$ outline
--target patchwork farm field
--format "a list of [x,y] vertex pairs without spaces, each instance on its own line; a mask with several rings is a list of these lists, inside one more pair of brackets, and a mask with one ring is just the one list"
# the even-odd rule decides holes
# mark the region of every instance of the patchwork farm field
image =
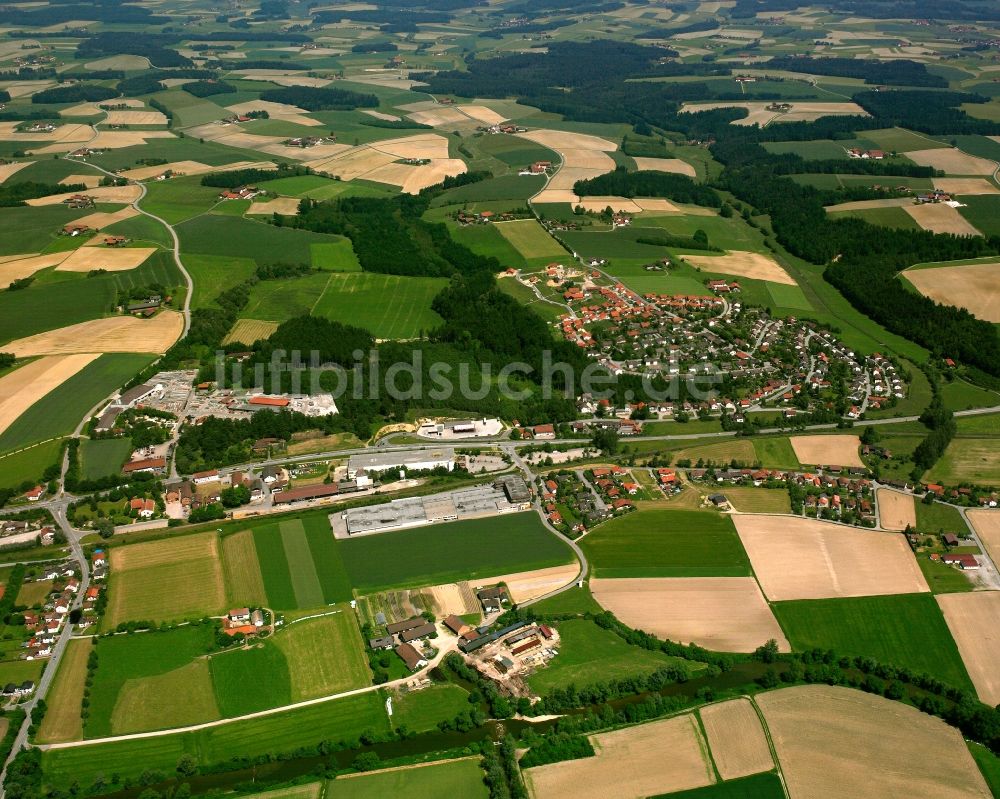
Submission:
[[956,645],[934,597],[929,594],[907,594],[903,595],[774,603],[773,608],[795,651],[803,651],[814,648],[831,649],[841,655],[871,657],[879,661],[907,668],[914,672],[929,674],[954,687],[971,690],[972,684]]
[[710,511],[664,510],[642,510],[605,523],[582,540],[581,545],[593,567],[595,576],[605,578],[628,577],[728,577],[747,576],[751,574],[749,561],[730,518]]
[[569,255],[546,231],[535,219],[509,222],[497,223],[496,228],[521,254],[525,259],[544,258],[559,258]]

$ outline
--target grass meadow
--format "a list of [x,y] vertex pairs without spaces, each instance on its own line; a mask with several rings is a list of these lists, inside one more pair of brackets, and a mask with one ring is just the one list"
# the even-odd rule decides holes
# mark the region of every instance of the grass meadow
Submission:
[[312,263],[312,245],[319,243],[337,243],[341,237],[290,228],[281,228],[262,222],[253,221],[239,217],[212,214],[196,217],[183,222],[177,226],[183,253],[190,253],[254,259],[259,265],[282,262]]
[[940,531],[947,532],[952,532],[964,537],[969,534],[968,527],[958,510],[953,506],[937,502],[930,504],[920,501],[914,501],[917,525],[916,529],[921,532],[936,533]]
[[98,775],[119,774],[122,778],[139,776],[143,771],[156,769],[172,774],[179,758],[186,754],[192,754],[201,766],[221,763],[233,757],[251,757],[292,751],[300,747],[313,746],[322,741],[356,740],[364,731],[388,732],[389,726],[382,699],[375,691],[264,717],[230,723],[198,731],[116,743],[47,751],[42,756],[43,776],[47,784],[67,788],[74,782],[89,786]]
[[113,438],[111,439],[84,439],[81,443],[80,449],[82,478],[86,480],[94,480],[119,473],[123,465],[128,458],[132,448],[131,440],[127,438]]
[[730,503],[738,510],[745,513],[787,513],[791,511],[789,494],[785,488],[776,489],[747,486],[726,486],[724,492]]
[[414,338],[441,325],[444,320],[430,308],[433,299],[448,284],[445,278],[411,277],[368,273],[329,274],[322,292],[312,309],[313,315],[364,328],[380,339],[403,339]]
[[666,795],[671,799],[783,799],[786,795],[780,779],[774,772],[765,772],[741,778],[721,782],[705,787],[674,792],[653,799],[666,799]]
[[226,652],[214,656],[208,661],[216,701],[221,717],[234,717],[292,703],[291,678],[289,662],[282,651],[272,642],[268,641],[251,649]]
[[468,701],[469,692],[451,682],[431,685],[417,691],[393,694],[393,710],[392,723],[397,728],[405,726],[409,731],[420,732],[437,729],[438,722],[451,720],[471,707]]
[[685,661],[662,653],[631,646],[613,632],[604,629],[587,619],[572,619],[558,624],[557,629],[560,635],[559,655],[529,677],[527,681],[532,690],[542,695],[556,688],[563,688],[570,685],[585,686],[594,683],[649,673],[670,665],[683,665]]
[[356,590],[363,595],[395,588],[425,586],[547,567],[567,563],[571,557],[569,549],[545,529],[534,512],[521,512],[500,517],[466,520],[374,535],[338,543],[345,567]]
[[184,265],[191,274],[195,286],[192,298],[192,308],[197,309],[211,306],[218,295],[251,277],[254,273],[256,265],[251,258],[237,258],[220,255],[184,254]]
[[923,477],[931,481],[951,485],[967,482],[982,485],[993,485],[1000,484],[1000,453],[995,439],[979,438],[957,438],[952,440],[939,460]]
[[37,483],[45,471],[49,467],[60,463],[62,453],[63,439],[58,439],[34,445],[28,448],[15,453],[0,457],[0,488],[17,488],[26,482]]
[[483,781],[483,773],[476,758],[467,758],[460,760],[443,762],[341,778],[327,783],[325,799],[383,799],[388,796],[403,795],[435,797],[461,797],[465,799],[486,799],[489,793]]
[[371,674],[363,649],[361,634],[353,611],[346,605],[338,608],[336,612],[316,618],[295,622],[279,632],[273,639],[273,643],[284,655],[289,665],[291,677],[291,696],[293,702],[334,694],[371,684]]
[[49,743],[80,740],[83,735],[82,702],[87,670],[87,661],[93,646],[92,639],[78,639],[70,641],[60,663],[59,668],[47,697],[47,709],[37,736],[38,743]]
[[731,520],[712,511],[668,510],[641,510],[603,524],[581,541],[581,545],[592,565],[594,576],[605,578],[661,577],[747,576],[751,574],[750,565]]
[[72,432],[84,417],[94,406],[150,363],[154,356],[140,354],[112,353],[102,355],[36,402],[0,435],[0,452],[16,450],[38,442],[60,437]]
[[567,255],[566,251],[560,246],[536,220],[531,219],[497,223],[496,228],[521,254],[525,259],[542,258],[560,258]]
[[813,648],[832,649],[842,655],[871,657],[882,662],[933,675],[949,685],[973,692],[973,688],[957,648],[936,602],[930,593],[902,595],[822,600],[807,600],[775,603],[772,607],[793,648],[799,651]]
[[758,437],[753,440],[753,447],[760,465],[765,468],[788,469],[799,469],[801,465],[788,438],[784,437]]

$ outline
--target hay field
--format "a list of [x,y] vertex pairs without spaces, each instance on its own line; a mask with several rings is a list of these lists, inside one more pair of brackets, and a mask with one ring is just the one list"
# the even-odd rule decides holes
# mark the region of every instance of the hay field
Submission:
[[[140,197],[142,192],[140,187],[133,185],[99,187],[86,191],[87,196],[92,197],[96,201],[104,203],[129,204],[135,201]],[[65,200],[75,196],[79,192],[68,192],[32,199],[26,201],[27,205],[36,206],[60,205]]]
[[569,257],[566,251],[534,218],[509,222],[496,223],[493,227],[527,259],[540,258],[554,258]]
[[803,102],[791,101],[791,109],[785,113],[766,110],[771,101],[751,101],[749,102],[731,102],[685,103],[680,110],[684,113],[693,113],[724,108],[745,108],[748,112],[748,117],[736,120],[730,124],[745,126],[759,125],[763,127],[774,121],[798,122],[796,121],[811,122],[823,116],[842,115],[868,116],[860,106],[852,102]]
[[118,695],[110,720],[112,735],[122,735],[154,729],[165,729],[217,720],[220,716],[214,693],[208,661],[202,658],[181,667],[161,674],[126,680]]
[[290,197],[279,197],[275,199],[264,201],[254,201],[250,206],[246,213],[249,215],[270,215],[276,213],[282,215],[297,215],[300,201],[298,198]]
[[56,355],[39,358],[7,374],[0,378],[0,432],[5,431],[19,417],[39,400],[95,360],[99,355],[95,353],[88,354]]
[[389,153],[380,152],[367,147],[359,147],[333,157],[314,159],[303,163],[318,172],[348,181],[356,179],[379,167],[396,162],[397,157]]
[[796,456],[802,465],[837,465],[845,467],[861,467],[865,466],[859,455],[860,439],[855,435],[808,435],[804,436],[794,436],[789,439]]
[[2,183],[20,170],[34,163],[33,161],[21,161],[19,162],[13,162],[5,164],[0,164],[0,183]]
[[[82,140],[90,148],[97,150],[119,149],[145,145],[148,140],[166,138],[175,138],[174,134],[167,130],[121,131],[112,131],[100,130],[93,139],[88,136]],[[33,154],[46,155],[64,153],[77,149],[80,145],[79,141],[75,143],[66,141],[62,141],[32,150]]]
[[225,108],[238,115],[257,110],[266,110],[271,118],[305,126],[320,126],[324,123],[307,116],[308,112],[297,106],[281,103],[259,100],[260,99],[231,105]]
[[904,796],[913,799],[988,799],[991,795],[958,730],[943,721],[904,704],[848,688],[825,686],[801,686],[758,694],[755,701],[763,713],[791,796],[812,799],[841,799],[845,797],[866,797],[870,799],[891,799]]
[[[138,216],[140,214],[133,206],[129,205],[113,212],[96,212],[75,220],[77,224],[84,224],[96,230],[100,230],[122,221]],[[101,237],[96,237],[87,242],[86,246],[99,246],[102,242]]]
[[406,115],[407,117],[417,123],[434,127],[471,127],[474,123],[473,119],[455,108],[447,106],[440,106],[432,109],[416,111]]
[[903,531],[907,526],[916,529],[916,518],[915,501],[912,495],[880,487],[877,491],[877,500],[881,524],[884,529],[898,531]]
[[144,180],[158,176],[169,170],[176,176],[183,175],[193,176],[213,172],[222,172],[250,168],[268,170],[277,168],[276,164],[268,162],[240,161],[221,166],[212,166],[195,161],[183,160],[156,166],[143,167],[122,171],[120,175],[131,180]]
[[423,189],[440,183],[446,178],[465,173],[467,169],[465,162],[460,159],[435,159],[430,164],[416,165],[393,163],[376,168],[364,176],[366,180],[397,186],[405,193],[417,194]]
[[981,195],[1000,194],[1000,188],[990,181],[982,178],[933,178],[934,188],[955,195]]
[[791,647],[753,577],[684,577],[680,578],[645,578],[591,579],[590,589],[598,603],[630,627],[644,630],[662,638],[687,643],[694,643],[714,651],[750,652],[773,638],[778,641],[780,651],[789,652]]
[[575,563],[565,565],[530,571],[509,574],[477,580],[476,585],[489,585],[502,582],[506,584],[510,595],[514,602],[518,604],[536,599],[570,583],[579,575],[579,566]]
[[523,775],[532,799],[635,799],[710,785],[715,782],[703,737],[692,715],[684,715],[664,720],[590,736],[596,755],[589,758],[554,763],[525,770]]
[[696,171],[692,165],[680,159],[672,158],[640,157],[633,157],[638,170],[647,171],[658,171],[677,174],[682,174],[694,178],[696,177]]
[[698,267],[715,273],[728,274],[746,278],[764,280],[785,285],[797,285],[794,279],[771,257],[760,253],[737,251],[731,251],[725,255],[715,256],[687,255],[683,258]]
[[[60,125],[52,131],[46,132],[17,132],[16,128],[23,123],[14,121],[12,122],[0,122],[0,141],[19,142],[50,142],[71,143],[84,142],[90,139],[94,131],[90,125],[80,124],[68,124]],[[76,149],[72,146],[67,149]]]
[[[580,199],[577,204],[584,208],[586,211],[600,213],[610,206],[615,212],[631,213],[636,214],[641,213],[643,209],[636,200],[622,197],[610,196],[590,196]],[[677,210],[675,205],[673,208]]]
[[93,646],[92,640],[88,638],[78,638],[70,641],[64,654],[50,692],[46,698],[48,707],[43,719],[38,735],[38,742],[43,743],[50,743],[80,740],[83,736],[83,724],[81,714],[83,696],[87,671],[87,661]]
[[385,113],[370,109],[359,109],[360,112],[377,119],[388,121],[399,121],[401,117],[394,115]]
[[1000,323],[1000,261],[993,263],[939,267],[905,271],[904,276],[920,293],[940,303],[965,308],[976,317],[989,322]]
[[488,125],[500,124],[506,120],[507,118],[492,109],[482,105],[463,105],[458,107],[461,112],[476,121]]
[[58,265],[69,256],[70,252],[55,252],[46,254],[28,254],[7,256],[0,259],[0,288],[7,288],[13,281],[30,276],[39,270]]
[[893,198],[869,200],[854,201],[825,206],[826,213],[877,209],[909,206],[913,204],[913,199],[905,196],[900,198]]
[[140,110],[118,110],[116,111],[109,111],[105,123],[111,125],[166,125],[168,120],[165,115],[158,111]]
[[949,233],[959,235],[977,236],[981,233],[959,213],[957,209],[944,203],[927,203],[918,205],[908,205],[904,207],[905,212],[914,219],[921,228],[937,233]]
[[99,186],[102,176],[98,175],[78,174],[72,174],[63,179],[63,184],[82,184],[89,188],[95,188]]
[[96,246],[79,248],[57,266],[56,271],[87,273],[96,269],[103,269],[110,272],[125,271],[138,267],[155,252],[156,248],[101,248]]
[[225,609],[225,590],[217,536],[214,531],[113,548],[110,553],[110,597],[104,623],[110,629],[127,620],[167,621],[220,613]]
[[222,342],[223,345],[236,342],[250,345],[259,339],[265,339],[275,332],[278,326],[277,322],[249,319],[238,319]]
[[338,613],[295,623],[287,627],[274,637],[273,642],[284,654],[289,666],[291,680],[292,702],[325,696],[370,685],[371,673],[363,653],[362,642],[354,614],[342,610]]
[[994,562],[1000,562],[1000,510],[975,509],[967,511],[968,519],[986,550]]
[[934,148],[930,149],[909,151],[904,154],[910,159],[921,166],[929,166],[942,171],[949,175],[972,176],[972,175],[987,176],[992,175],[997,167],[996,163],[987,159],[970,155],[958,149],[952,148]]
[[756,711],[748,699],[742,697],[701,708],[699,713],[716,766],[723,780],[729,780],[773,769],[774,764],[765,734]]
[[764,593],[770,601],[866,596],[928,592],[929,588],[904,537],[896,533],[878,533],[805,518],[761,515],[735,515],[733,520]]
[[227,604],[238,607],[245,606],[267,606],[268,600],[252,531],[247,530],[223,537],[221,551]]
[[991,706],[1000,705],[1000,592],[990,591],[940,594],[935,597],[939,605],[978,695],[983,702]]
[[387,153],[399,158],[432,159],[449,159],[448,139],[437,133],[428,133],[373,142],[368,147],[383,153]]
[[122,352],[163,353],[179,338],[183,329],[183,315],[175,311],[162,311],[151,319],[145,320],[127,316],[109,317],[80,323],[16,340],[4,346],[5,350],[21,357],[50,354]]

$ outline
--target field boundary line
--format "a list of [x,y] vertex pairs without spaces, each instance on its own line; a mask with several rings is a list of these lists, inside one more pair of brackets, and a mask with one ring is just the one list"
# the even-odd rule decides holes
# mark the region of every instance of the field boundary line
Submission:
[[283,625],[286,629],[296,623],[304,621],[327,617],[339,614],[343,612],[342,608],[332,611],[304,616],[290,621]]
[[790,796],[786,781],[766,719],[763,713],[757,704],[753,695],[745,695],[757,715],[766,739],[784,795],[788,799]]

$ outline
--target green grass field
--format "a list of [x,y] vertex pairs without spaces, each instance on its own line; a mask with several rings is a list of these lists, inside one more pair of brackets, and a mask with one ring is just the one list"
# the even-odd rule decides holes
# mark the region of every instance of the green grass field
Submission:
[[538,222],[532,219],[498,223],[495,228],[527,259],[540,258],[556,258],[567,257],[568,253],[558,244]]
[[543,527],[535,512],[523,512],[499,517],[460,521],[368,536],[337,543],[348,574],[359,593],[372,593],[398,587],[416,587],[535,569],[564,564],[570,560],[570,550]]
[[164,181],[147,183],[147,194],[142,208],[174,225],[205,213],[220,202],[219,197],[221,189],[215,187],[201,186],[201,177],[180,177]]
[[333,275],[329,273],[315,272],[303,276],[281,280],[257,282],[251,290],[248,303],[239,313],[240,318],[255,319],[282,322],[298,316],[311,314],[318,303]]
[[793,648],[799,651],[813,648],[832,649],[843,655],[872,657],[879,661],[933,675],[952,686],[973,691],[971,682],[939,608],[931,594],[910,594],[891,596],[782,602],[774,603],[773,609]]
[[[209,625],[194,625],[163,632],[151,632],[101,638],[96,645],[98,664],[90,696],[89,715],[84,724],[85,737],[90,738],[107,736],[115,733],[113,719],[116,705],[127,683],[163,675],[188,665],[195,658],[205,653],[215,633]],[[132,722],[133,729],[153,729],[162,726],[155,715],[141,715]]]
[[1000,759],[983,745],[969,741],[967,742],[968,748],[988,785],[993,797],[1000,796]]
[[580,544],[594,568],[594,576],[608,578],[625,577],[746,576],[751,574],[749,562],[730,519],[711,511],[665,510],[642,510],[605,523],[589,534]]
[[409,731],[420,732],[436,729],[438,722],[452,719],[471,708],[468,691],[452,683],[434,684],[417,691],[394,694],[392,724],[397,728],[405,726]]
[[978,438],[956,438],[950,443],[937,463],[925,474],[925,478],[944,484],[951,485],[967,482],[983,485],[991,485],[1000,484],[1000,452],[994,439]]
[[197,309],[211,306],[218,295],[251,277],[255,273],[256,265],[251,258],[235,258],[221,255],[185,254],[183,258],[184,265],[191,274],[194,285],[194,292],[192,298],[192,308]]
[[313,243],[310,248],[311,254],[311,263],[314,268],[337,272],[361,272],[361,266],[353,249],[352,241],[345,237],[338,241]]
[[312,309],[314,315],[364,328],[380,339],[403,339],[414,338],[439,326],[444,320],[430,308],[433,299],[449,282],[443,278],[411,277],[367,273],[329,274],[324,290]]
[[114,438],[100,440],[84,439],[80,444],[81,473],[84,480],[95,480],[109,475],[118,474],[122,466],[128,458],[132,448],[130,438]]
[[317,607],[323,604],[323,590],[317,574],[302,521],[297,519],[279,523],[279,529],[288,565],[297,608]]
[[467,247],[477,254],[488,257],[495,257],[503,267],[524,268],[526,261],[519,251],[500,233],[495,225],[489,225],[449,226],[449,232],[455,241]]
[[766,282],[767,291],[770,296],[773,307],[777,309],[787,309],[801,311],[811,311],[812,307],[801,288],[801,287],[770,282]]
[[[453,203],[502,200],[526,200],[539,192],[544,186],[544,178],[540,176],[521,176],[514,174],[497,177],[447,190],[435,201],[435,205]],[[529,154],[529,148],[510,152],[510,157],[519,159]],[[533,158],[529,161],[517,161],[513,166],[526,165],[535,160],[557,160],[550,157]]]
[[833,211],[828,214],[833,219],[857,218],[874,225],[905,230],[921,230],[916,220],[901,207],[886,207],[884,208],[874,208],[851,210]]
[[209,665],[216,702],[222,717],[233,717],[292,703],[290,665],[281,649],[268,640],[262,645],[246,650],[238,650],[215,655],[209,661]]
[[961,536],[968,535],[968,527],[957,509],[949,505],[937,502],[929,505],[922,501],[915,500],[915,505],[917,525],[917,530],[921,532],[934,533],[940,531],[956,533]]
[[774,772],[765,772],[750,776],[718,783],[700,788],[681,791],[655,797],[651,799],[702,799],[783,799],[785,794],[781,781]]
[[183,252],[200,254],[250,258],[261,264],[288,262],[312,264],[311,245],[319,243],[338,243],[341,237],[284,227],[280,228],[266,223],[242,218],[213,214],[190,219],[176,226]]
[[772,437],[768,436],[755,438],[752,443],[761,466],[765,468],[790,469],[798,469],[801,465],[787,437]]
[[974,586],[964,572],[956,567],[947,565],[939,561],[932,561],[926,553],[916,554],[917,562],[930,588],[933,593],[948,593],[967,592],[973,590]]
[[180,757],[185,754],[193,754],[202,766],[224,762],[233,757],[247,757],[293,751],[299,747],[315,745],[322,741],[355,740],[364,731],[388,732],[389,726],[381,697],[375,691],[257,719],[235,722],[204,730],[117,743],[47,751],[43,756],[43,774],[47,784],[66,787],[77,780],[81,785],[91,785],[98,774],[118,774],[122,777],[138,777],[143,771],[156,769],[172,774]]
[[789,513],[791,509],[789,493],[784,489],[757,488],[750,486],[728,486],[723,490],[731,505],[741,512],[748,513]]
[[960,198],[965,207],[958,208],[959,213],[986,236],[993,236],[1000,235],[1000,195],[967,195]]
[[26,449],[0,458],[0,489],[7,488],[17,488],[26,482],[37,483],[43,474],[49,467],[60,463],[62,452],[63,440],[59,439],[35,445]]
[[57,240],[59,232],[64,225],[88,213],[88,209],[70,209],[61,205],[36,207],[27,206],[4,208],[5,225],[0,226],[0,255],[26,254],[42,251],[48,244]]
[[114,353],[102,355],[39,400],[0,435],[0,452],[19,449],[34,443],[60,437],[72,432],[90,409],[151,362],[153,355]]
[[574,619],[558,623],[557,628],[560,635],[559,655],[528,678],[529,687],[543,695],[555,688],[563,688],[572,684],[580,686],[636,675],[647,674],[670,665],[683,665],[689,662],[661,653],[631,646],[613,632],[604,629],[586,619]]
[[466,799],[486,799],[489,793],[483,781],[483,773],[475,757],[461,760],[390,771],[378,772],[327,782],[325,799],[383,799],[390,796],[402,795],[436,797],[452,797]]
[[947,408],[954,410],[963,410],[978,407],[990,407],[1000,404],[1000,394],[978,387],[960,379],[956,379],[949,382],[943,382],[941,386],[942,397]]

